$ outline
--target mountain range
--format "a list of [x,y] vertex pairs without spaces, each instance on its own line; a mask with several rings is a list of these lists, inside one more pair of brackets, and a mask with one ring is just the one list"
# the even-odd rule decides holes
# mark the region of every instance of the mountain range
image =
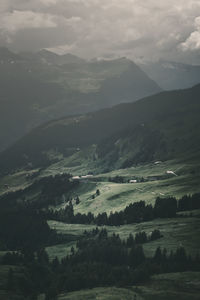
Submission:
[[88,147],[93,147],[93,154],[92,159],[96,165],[97,169],[102,167],[110,169],[128,167],[135,164],[158,160],[162,159],[165,160],[174,158],[184,154],[190,155],[193,153],[199,153],[200,143],[199,133],[200,127],[200,122],[199,118],[200,110],[200,84],[189,89],[163,92],[156,95],[147,97],[141,100],[131,103],[122,104],[95,112],[75,116],[67,117],[46,123],[33,130],[0,155],[0,167],[1,171],[6,172],[18,168],[22,168],[30,166],[34,167],[40,167],[48,165],[53,162],[49,158],[49,153],[53,151],[60,155],[59,160],[71,156],[78,152],[87,151]]
[[17,54],[13,53],[6,48],[0,48],[0,128],[1,126],[0,137],[1,143],[0,150],[4,149],[35,127],[49,120],[75,114],[85,113],[106,107],[110,107],[119,103],[126,102],[135,101],[142,97],[154,94],[162,89],[152,80],[133,62],[125,58],[108,61],[87,61],[71,54],[59,55],[46,50],[42,50],[37,53],[21,53]]
[[157,82],[161,88],[165,89],[163,90],[183,89],[191,87],[199,83],[200,79],[200,66],[198,65],[191,65],[178,62],[162,60],[157,61],[159,62],[154,62],[142,64],[140,64],[140,66],[145,73],[151,78]]

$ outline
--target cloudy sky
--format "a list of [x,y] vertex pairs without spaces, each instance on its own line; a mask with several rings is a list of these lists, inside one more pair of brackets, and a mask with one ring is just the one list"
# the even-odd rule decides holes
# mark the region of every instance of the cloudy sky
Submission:
[[70,52],[86,58],[100,57],[127,56],[137,61],[142,60],[146,61],[160,59],[184,61],[188,63],[193,63],[200,64],[200,0],[104,0],[0,0],[0,46],[6,46],[15,51],[36,51],[42,48],[47,48],[60,53]]

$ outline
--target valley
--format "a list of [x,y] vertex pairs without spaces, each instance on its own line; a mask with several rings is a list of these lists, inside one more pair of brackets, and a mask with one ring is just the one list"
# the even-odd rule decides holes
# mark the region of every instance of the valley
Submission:
[[91,0],[0,0],[0,300],[200,300],[200,74],[200,0],[149,1]]
[[[7,291],[13,296],[12,285],[18,288],[19,297],[24,300],[30,293],[33,297],[67,299],[111,299],[110,293],[116,299],[164,299],[170,295],[185,300],[187,295],[196,300],[199,288],[197,283],[194,290],[190,284],[183,294],[179,288],[189,280],[196,282],[199,273],[199,261],[200,231],[199,190],[200,170],[199,156],[200,142],[198,133],[200,128],[199,115],[199,84],[193,88],[179,91],[164,92],[136,101],[81,115],[66,117],[45,123],[30,132],[6,150],[0,153],[0,204],[1,208],[0,225],[0,259],[2,274],[6,279],[0,288],[3,298]],[[164,295],[162,289],[164,285],[168,287],[169,295]],[[175,284],[170,288],[172,277]]]
[[[97,173],[97,170],[88,168],[88,162],[78,165],[70,167],[69,157],[40,171],[37,169],[29,171],[24,170],[1,178],[1,195],[5,197],[6,193],[19,191],[25,189],[21,196],[16,196],[31,204],[38,201],[40,193],[37,186],[37,181],[52,176],[62,176],[71,172],[75,178],[79,177],[79,184],[70,190],[56,198],[57,205],[50,205],[49,208],[58,211],[69,205],[68,199],[72,199],[74,213],[87,214],[91,212],[95,215],[105,212],[109,213],[123,210],[130,204],[141,200],[154,205],[156,197],[166,197],[175,196],[179,199],[186,194],[199,193],[199,172],[198,155],[196,154],[188,158],[184,157],[167,161],[159,161],[142,164],[125,169],[114,170],[107,173]],[[178,246],[184,247],[186,252],[195,258],[199,250],[200,244],[200,210],[178,212],[176,217],[160,219],[139,223],[116,226],[103,225],[97,228],[107,230],[109,238],[114,234],[126,242],[130,234],[134,235],[144,231],[148,236],[155,230],[159,230],[162,236],[160,239],[143,243],[144,255],[151,260],[157,248],[167,249],[167,255],[171,251],[175,252]],[[127,288],[115,287],[104,287],[58,295],[58,299],[103,299],[136,299],[164,299],[180,297],[180,299],[198,299],[199,288],[197,283],[199,276],[197,272],[188,272],[184,273],[178,273],[155,275],[146,283],[131,286]],[[67,255],[71,256],[72,247],[77,252],[77,242],[85,237],[85,232],[91,232],[98,227],[94,224],[69,224],[49,219],[47,223],[49,227],[69,240],[58,242],[45,248],[51,262],[57,257],[61,262]],[[181,292],[179,287],[190,281],[194,282],[195,288],[188,283],[187,291]],[[167,297],[163,292],[162,288],[168,286],[168,292]],[[8,269],[2,269],[3,274],[7,274]],[[5,251],[1,251],[1,257],[5,256]],[[176,175],[166,173],[172,170]],[[86,174],[91,174],[93,170],[94,173],[87,178]],[[5,189],[5,182],[10,185]],[[80,202],[76,204],[77,195]],[[1,292],[4,296],[4,286]],[[130,183],[133,179],[138,182]],[[25,190],[33,186],[32,190]],[[98,189],[100,194],[95,194]],[[170,285],[173,279],[173,287]]]

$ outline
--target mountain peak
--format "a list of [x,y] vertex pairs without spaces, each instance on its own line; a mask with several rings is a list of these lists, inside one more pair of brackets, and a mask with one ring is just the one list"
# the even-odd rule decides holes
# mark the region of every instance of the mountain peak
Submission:
[[60,56],[54,52],[50,51],[46,49],[41,49],[41,50],[36,53],[38,54],[43,55],[47,55]]
[[74,55],[70,53],[68,53],[61,55],[54,52],[50,51],[47,49],[42,49],[36,54],[38,55],[42,58],[43,62],[60,65],[66,64],[77,63],[83,63],[84,61],[84,59],[80,58],[79,57]]

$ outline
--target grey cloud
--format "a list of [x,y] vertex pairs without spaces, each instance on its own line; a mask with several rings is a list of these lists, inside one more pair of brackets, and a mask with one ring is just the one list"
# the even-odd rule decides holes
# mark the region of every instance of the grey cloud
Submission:
[[194,62],[198,63],[199,57],[196,52],[200,49],[200,40],[199,19],[200,4],[199,0],[170,0],[166,1],[148,0],[145,1],[137,0],[38,0],[1,0],[0,9],[0,42],[16,50],[37,50],[44,47],[52,49],[58,52],[65,52],[69,51],[88,58],[105,54],[110,57],[113,55],[126,55],[135,60],[139,59],[143,57],[147,60],[155,60],[160,58],[169,59],[180,59],[187,62]]
[[197,17],[195,20],[194,25],[195,29],[189,36],[186,40],[186,41],[181,44],[180,46],[183,51],[187,51],[191,50],[193,51],[200,50],[200,17]]
[[57,27],[57,25],[52,16],[48,14],[38,13],[36,13],[32,11],[19,11],[15,10],[11,13],[8,13],[3,16],[2,17],[0,21],[0,25],[2,29],[9,33],[14,33],[22,29],[27,28],[27,29],[32,28],[52,28]]

